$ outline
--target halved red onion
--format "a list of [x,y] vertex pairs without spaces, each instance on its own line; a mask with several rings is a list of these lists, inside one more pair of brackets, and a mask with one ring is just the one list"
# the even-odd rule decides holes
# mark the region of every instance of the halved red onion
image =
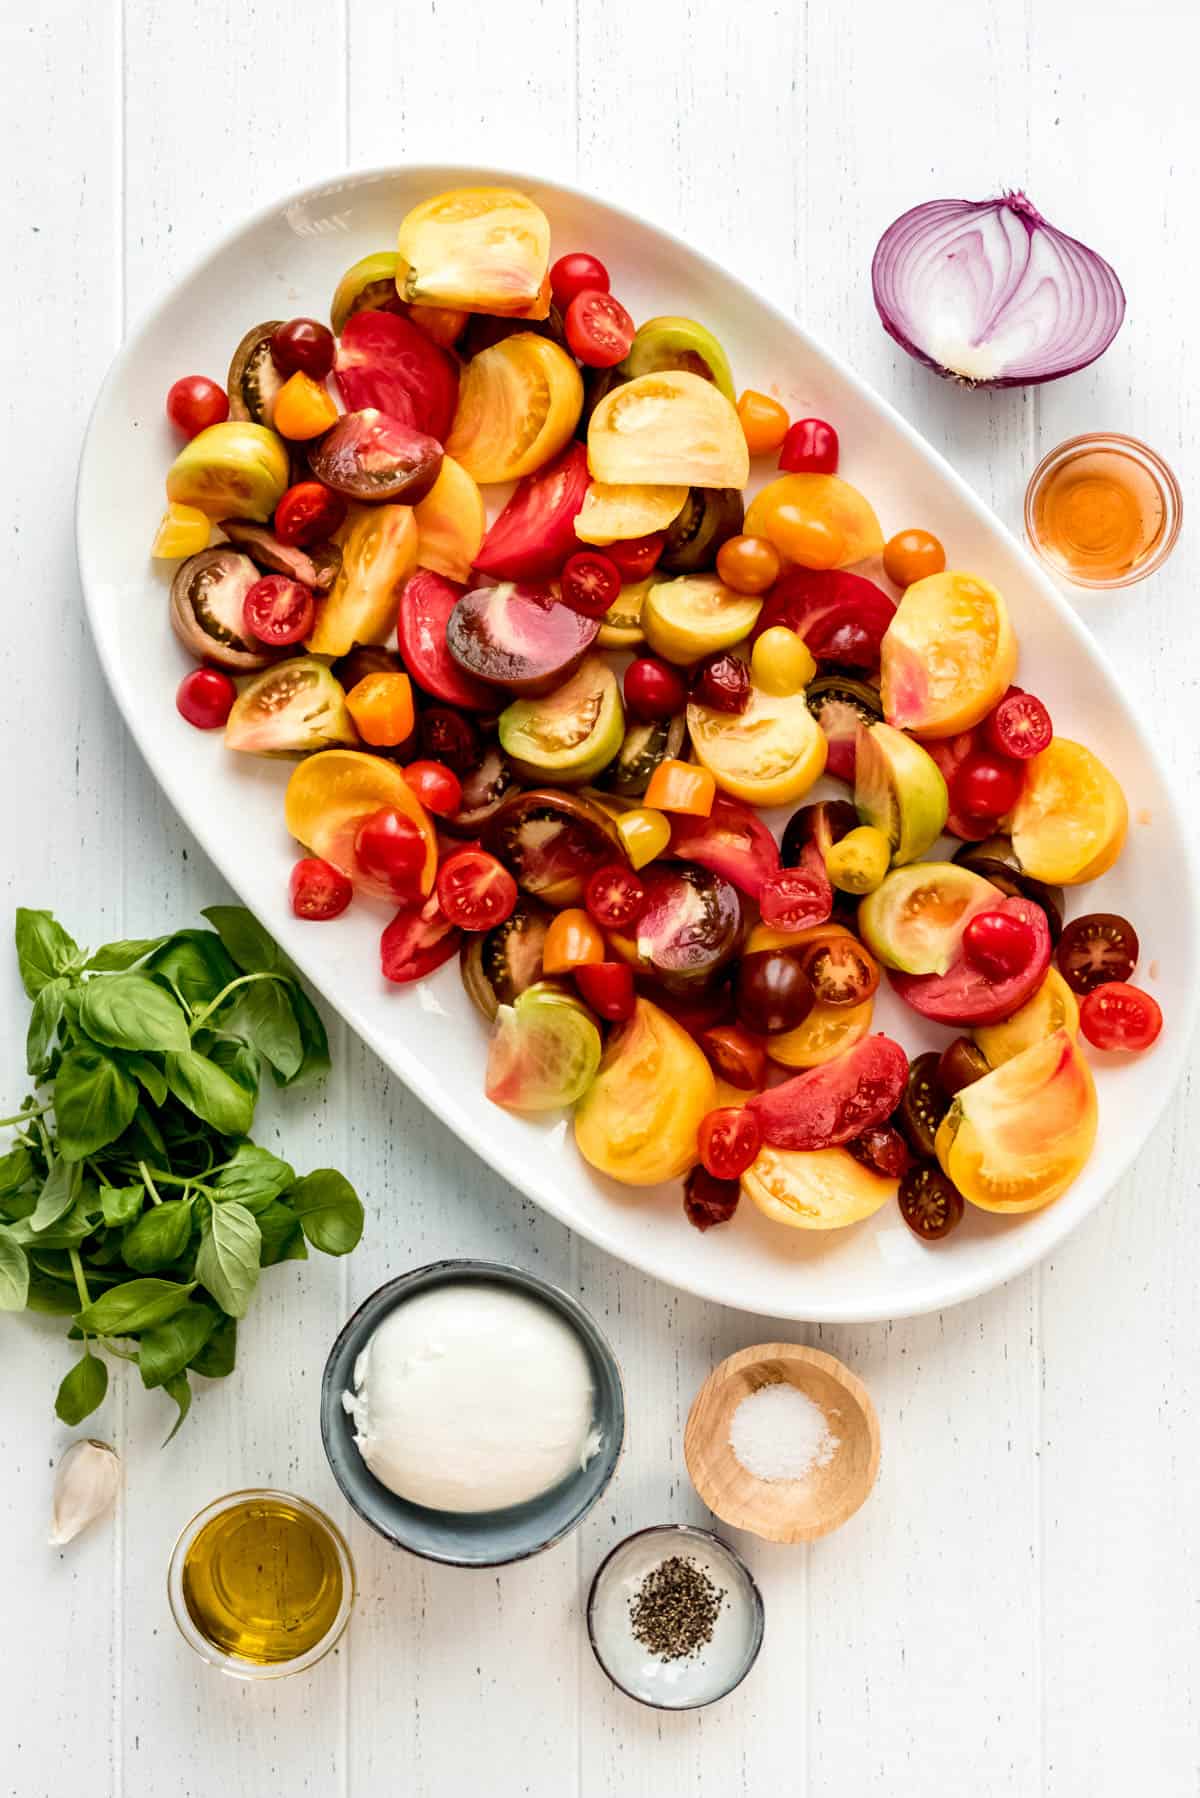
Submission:
[[1051,226],[1019,190],[988,201],[937,200],[914,207],[895,221],[879,241],[872,263],[873,296],[884,328],[905,350],[941,375],[975,386],[998,387],[1041,383],[1083,369],[1107,348],[1124,320],[1124,292],[1112,267],[1097,253]]

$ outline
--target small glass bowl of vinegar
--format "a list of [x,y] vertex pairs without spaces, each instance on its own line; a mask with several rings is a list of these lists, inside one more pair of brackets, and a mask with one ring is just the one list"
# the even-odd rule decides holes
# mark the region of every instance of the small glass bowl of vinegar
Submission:
[[191,1519],[174,1546],[168,1573],[168,1595],[173,1617],[185,1640],[201,1658],[230,1676],[246,1680],[276,1679],[309,1669],[335,1646],[347,1626],[355,1596],[354,1568],[348,1545],[332,1520],[308,1501],[287,1493],[262,1489],[235,1492],[216,1500]]
[[1182,498],[1176,478],[1164,460],[1139,440],[1115,433],[1097,433],[1068,439],[1042,459],[1030,480],[1025,497],[1025,524],[1030,543],[1040,558],[1054,573],[1083,588],[1110,589],[1135,584],[1162,566],[1174,547],[1182,521]]

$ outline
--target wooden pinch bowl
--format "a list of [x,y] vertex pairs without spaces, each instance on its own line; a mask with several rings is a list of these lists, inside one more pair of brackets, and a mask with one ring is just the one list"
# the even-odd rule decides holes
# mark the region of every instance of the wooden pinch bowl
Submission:
[[[771,1541],[790,1543],[814,1540],[838,1528],[859,1509],[869,1494],[879,1469],[880,1443],[878,1419],[867,1389],[843,1363],[824,1351],[789,1343],[770,1343],[748,1347],[722,1361],[704,1382],[691,1407],[683,1445],[689,1474],[700,1497],[723,1522]],[[768,1481],[755,1477],[737,1460],[729,1440],[734,1412],[744,1399],[764,1386],[785,1381],[796,1387],[822,1408],[838,1445],[831,1458],[802,1480]]]

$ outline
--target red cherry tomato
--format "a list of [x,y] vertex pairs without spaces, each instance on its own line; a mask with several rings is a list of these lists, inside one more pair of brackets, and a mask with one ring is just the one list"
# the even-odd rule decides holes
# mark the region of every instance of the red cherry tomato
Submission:
[[701,1162],[706,1171],[718,1179],[737,1179],[754,1161],[761,1147],[762,1137],[759,1123],[749,1107],[724,1107],[709,1112],[701,1121],[698,1133],[698,1146]]
[[631,716],[643,722],[666,719],[683,710],[686,704],[687,692],[682,676],[670,665],[650,657],[640,657],[630,664],[624,675],[623,688],[625,705]]
[[1031,759],[1049,746],[1053,735],[1053,725],[1048,710],[1038,698],[1015,687],[1011,687],[983,723],[983,737],[988,746],[999,755],[1022,761]]
[[1080,1008],[1080,1027],[1084,1036],[1095,1048],[1106,1051],[1140,1052],[1150,1047],[1160,1034],[1163,1022],[1161,1009],[1151,995],[1125,982],[1111,982],[1095,988],[1083,998]]
[[344,498],[319,482],[312,480],[295,484],[284,493],[277,506],[274,517],[274,532],[280,542],[290,546],[308,545],[328,540],[346,519],[347,504]]
[[589,1006],[605,1021],[621,1023],[633,1015],[636,1002],[636,992],[632,967],[620,962],[603,962],[580,965],[573,970],[573,976],[581,995]]
[[836,474],[839,458],[839,441],[837,431],[830,425],[819,418],[805,418],[793,423],[785,435],[780,451],[778,465],[783,472]]
[[950,794],[952,809],[971,818],[999,819],[1012,810],[1020,795],[1024,777],[1020,764],[1009,759],[980,752],[969,754],[953,775]]
[[635,332],[633,321],[626,309],[609,292],[596,289],[586,289],[576,294],[568,306],[565,317],[565,330],[569,349],[584,366],[600,368],[612,367],[624,359],[630,348]]
[[324,380],[334,366],[335,341],[329,328],[312,318],[294,318],[279,326],[271,338],[271,357],[278,371],[286,377],[301,371],[317,381]]
[[831,1062],[812,1068],[749,1100],[748,1105],[758,1119],[764,1143],[781,1148],[809,1150],[849,1143],[891,1116],[903,1095],[908,1073],[908,1058],[902,1046],[881,1033],[866,1037]]
[[225,390],[206,376],[188,376],[177,380],[169,390],[166,403],[167,416],[172,424],[189,440],[203,430],[228,418],[229,404]]
[[276,648],[300,642],[311,633],[315,616],[315,601],[311,591],[297,582],[280,575],[269,575],[258,580],[247,592],[243,604],[243,617],[246,630],[260,642]]
[[339,870],[320,857],[306,857],[295,863],[289,879],[289,892],[291,908],[296,917],[308,920],[328,920],[340,915],[349,905],[353,896],[353,883]]
[[1034,949],[1028,961],[1012,976],[998,978],[971,962],[965,953],[955,960],[945,974],[913,975],[894,971],[888,977],[895,992],[920,1015],[940,1024],[964,1027],[997,1023],[1012,1016],[1032,995],[1042,981],[1050,962],[1052,946],[1046,914],[1040,906],[1022,897],[998,898],[995,910],[1015,918],[1033,931]]
[[643,579],[652,571],[658,561],[665,543],[665,533],[652,533],[642,537],[615,542],[606,546],[606,555],[614,562],[624,579],[631,582]]
[[602,618],[619,594],[622,585],[620,571],[605,553],[586,549],[571,556],[562,570],[561,589],[563,601],[575,611],[589,618]]
[[404,984],[420,979],[443,964],[456,952],[462,933],[443,915],[435,892],[427,898],[402,907],[381,935],[381,969],[385,978],[393,983]]
[[963,954],[969,964],[991,978],[1002,980],[1014,978],[1029,964],[1037,951],[1037,939],[1032,926],[1021,917],[996,909],[978,913],[968,922],[963,935]]
[[355,839],[356,861],[364,873],[387,887],[400,899],[417,900],[426,857],[425,837],[412,820],[394,807],[383,807],[368,816],[360,826]]
[[832,889],[828,879],[812,867],[793,867],[780,870],[768,876],[760,889],[759,904],[763,921],[773,928],[787,932],[797,932],[828,921],[832,910]]
[[584,291],[608,292],[611,284],[607,268],[597,257],[586,252],[571,252],[560,257],[550,268],[551,295],[555,303],[564,313],[576,297]]
[[497,858],[482,850],[468,849],[451,856],[439,869],[436,890],[443,913],[450,922],[470,931],[489,930],[510,916],[517,902],[518,890],[512,875]]
[[237,691],[231,678],[222,671],[202,667],[194,670],[183,677],[177,690],[175,707],[187,722],[200,729],[216,729],[224,726],[237,696]]
[[440,816],[453,817],[461,810],[463,798],[462,785],[456,773],[444,764],[431,760],[416,760],[404,766],[404,778],[418,800],[427,810]]
[[585,894],[585,906],[593,920],[606,929],[621,931],[635,923],[645,908],[647,900],[646,887],[634,872],[618,861],[600,867],[589,879]]

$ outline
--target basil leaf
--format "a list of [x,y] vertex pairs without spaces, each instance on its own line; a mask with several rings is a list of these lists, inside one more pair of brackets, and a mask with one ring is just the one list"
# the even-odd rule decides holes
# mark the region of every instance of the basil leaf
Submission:
[[265,1267],[275,1265],[285,1260],[307,1259],[307,1248],[299,1219],[289,1206],[275,1199],[256,1215],[261,1237],[260,1266]]
[[255,1106],[255,1095],[211,1060],[193,1050],[167,1055],[164,1070],[168,1088],[181,1103],[223,1135],[245,1135],[252,1125]]
[[152,1273],[168,1266],[184,1254],[192,1232],[192,1204],[190,1200],[164,1202],[143,1213],[125,1233],[122,1244],[122,1255],[127,1265],[141,1273]]
[[63,1217],[39,1230],[33,1228],[33,1216],[16,1221],[10,1226],[13,1239],[29,1250],[61,1250],[77,1247],[92,1234],[96,1226],[96,1220],[90,1205],[80,1199]]
[[257,1095],[260,1077],[260,1061],[257,1052],[247,1043],[213,1035],[207,1041],[201,1053],[251,1094]]
[[308,995],[300,985],[294,985],[290,993],[291,1005],[301,1033],[304,1055],[300,1067],[286,1084],[292,1086],[323,1078],[328,1074],[331,1065],[327,1035],[322,1018]]
[[171,1320],[143,1332],[138,1343],[138,1366],[144,1386],[150,1388],[164,1384],[190,1364],[202,1351],[217,1327],[220,1315],[206,1304],[190,1301]]
[[295,1171],[289,1164],[269,1151],[250,1142],[241,1142],[225,1165],[207,1181],[226,1200],[237,1201],[253,1212],[262,1210],[296,1180]]
[[29,1220],[30,1228],[35,1232],[43,1232],[56,1223],[75,1205],[80,1193],[82,1181],[82,1169],[78,1163],[71,1163],[59,1159],[54,1162],[40,1193],[36,1207]]
[[26,1301],[27,1308],[34,1312],[53,1315],[72,1315],[78,1303],[78,1297],[73,1281],[68,1286],[32,1268],[29,1273],[28,1291]]
[[96,1049],[72,1049],[63,1057],[55,1085],[55,1109],[59,1151],[69,1160],[80,1160],[114,1140],[127,1128],[138,1106],[137,1088],[133,1080],[110,1058]]
[[244,1316],[258,1279],[261,1236],[256,1218],[238,1202],[226,1202],[212,1205],[205,1221],[195,1269],[197,1278],[226,1313],[237,1318]]
[[230,956],[242,972],[282,972],[294,978],[296,970],[271,937],[247,909],[235,906],[212,906],[202,910],[202,914],[213,926]]
[[91,979],[83,989],[80,1011],[80,1027],[94,1041],[109,1047],[132,1050],[183,1051],[191,1045],[187,1020],[174,997],[145,973],[129,972]]
[[213,999],[237,977],[238,970],[214,932],[199,929],[181,931],[169,939],[162,949],[154,952],[143,971],[166,980],[175,988],[189,1007],[197,1011]]
[[305,1235],[315,1248],[332,1255],[343,1255],[352,1251],[361,1239],[364,1221],[363,1207],[354,1189],[342,1174],[333,1169],[318,1169],[299,1180],[282,1195],[284,1200],[298,1215]]
[[110,1227],[117,1228],[132,1222],[138,1217],[142,1209],[145,1195],[143,1184],[136,1183],[119,1188],[102,1186],[99,1193],[103,1222]]
[[34,1000],[46,984],[55,977],[69,972],[78,962],[80,953],[76,944],[57,922],[49,911],[17,908],[15,920],[15,940],[20,974],[27,995]]
[[70,1369],[60,1384],[55,1403],[55,1412],[63,1423],[72,1427],[77,1425],[98,1408],[105,1398],[108,1386],[108,1367],[102,1359],[87,1350],[79,1361]]
[[144,1104],[139,1104],[130,1125],[118,1145],[118,1152],[123,1158],[134,1161],[146,1160],[158,1165],[169,1159],[162,1131],[154,1116]]
[[194,1356],[190,1364],[191,1370],[208,1378],[223,1378],[232,1373],[236,1363],[237,1341],[237,1324],[234,1318],[222,1314],[215,1330],[199,1353]]
[[76,1315],[75,1322],[85,1332],[101,1336],[124,1336],[165,1323],[185,1306],[196,1286],[196,1281],[182,1284],[154,1278],[139,1278],[113,1287]]
[[64,1002],[71,983],[66,977],[59,976],[48,981],[38,993],[33,1003],[26,1039],[26,1069],[32,1078],[40,1078],[45,1072],[54,1043],[59,1024],[64,1014]]
[[123,971],[145,958],[170,940],[167,936],[148,939],[126,939],[106,945],[97,951],[84,964],[84,971],[107,972]]
[[180,1372],[163,1382],[163,1389],[178,1406],[178,1416],[174,1425],[161,1446],[166,1447],[177,1433],[190,1411],[192,1396],[188,1379],[186,1373]]
[[258,1052],[286,1081],[297,1073],[304,1059],[304,1050],[300,1030],[285,989],[277,980],[259,980],[232,995],[233,1003],[218,1012],[221,1028],[248,1040]]
[[122,1065],[142,1086],[156,1106],[164,1105],[168,1095],[166,1080],[161,1068],[146,1055],[133,1053],[122,1057]]
[[13,1223],[27,1220],[36,1208],[37,1199],[35,1194],[28,1192],[0,1198],[0,1222]]
[[0,1310],[17,1311],[24,1309],[29,1295],[30,1277],[29,1263],[22,1247],[16,1242],[7,1226],[0,1225]]
[[18,1193],[35,1178],[36,1168],[33,1156],[26,1145],[19,1143],[0,1160],[0,1201]]

